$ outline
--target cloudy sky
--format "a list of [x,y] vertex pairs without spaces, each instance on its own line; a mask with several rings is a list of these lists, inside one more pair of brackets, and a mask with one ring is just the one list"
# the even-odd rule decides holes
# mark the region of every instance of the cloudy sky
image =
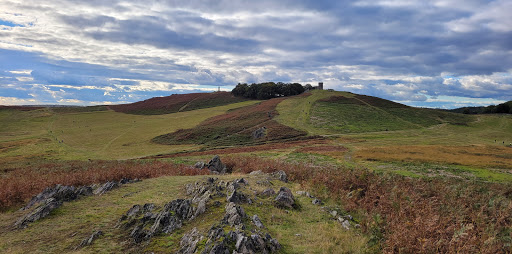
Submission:
[[237,83],[273,81],[311,83],[323,81],[326,88],[376,96],[416,106],[450,108],[468,105],[488,105],[512,99],[512,1],[508,0],[381,0],[339,1],[301,0],[259,1],[214,0],[159,1],[75,0],[0,0],[0,105],[50,104],[88,105],[133,102],[157,96],[204,91],[231,90]]

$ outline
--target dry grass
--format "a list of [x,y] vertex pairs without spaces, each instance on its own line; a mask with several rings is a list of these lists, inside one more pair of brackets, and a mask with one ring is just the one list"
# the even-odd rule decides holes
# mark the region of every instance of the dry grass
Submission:
[[114,161],[99,161],[91,162],[75,161],[73,162],[67,162],[49,163],[38,165],[31,165],[15,168],[11,168],[7,171],[4,171],[0,180],[0,210],[21,204],[29,198],[45,189],[56,184],[71,185],[78,186],[117,180],[124,178],[138,179],[151,178],[166,175],[194,175],[205,174],[208,172],[198,170],[187,166],[157,161],[140,162],[132,161],[126,161],[122,162]]
[[355,169],[320,167],[300,164],[294,165],[272,160],[266,160],[253,157],[229,157],[224,160],[234,171],[249,172],[256,170],[270,172],[276,170],[285,170],[291,179],[316,190],[315,194],[323,198],[330,197],[342,201],[346,210],[360,212],[362,229],[371,235],[373,244],[381,245],[381,250],[386,253],[508,253],[512,251],[512,193],[510,184],[471,182],[454,179],[435,179],[409,178],[393,175],[379,175],[363,169]]
[[204,151],[188,152],[170,154],[166,154],[148,157],[149,159],[166,158],[184,157],[197,156],[207,155],[226,154],[232,154],[245,153],[265,151],[278,150],[294,148],[304,146],[308,146],[320,144],[324,144],[328,142],[328,140],[321,138],[317,138],[314,137],[310,138],[306,138],[302,140],[290,141],[283,143],[269,143],[261,145],[248,146],[244,146],[229,148],[217,149],[213,149]]
[[365,147],[355,152],[355,157],[361,159],[367,160],[390,161],[421,162],[430,162],[471,166],[512,169],[512,149],[505,147],[485,145],[456,146],[436,145],[416,145],[412,146],[404,145],[394,145],[396,146],[374,147]]

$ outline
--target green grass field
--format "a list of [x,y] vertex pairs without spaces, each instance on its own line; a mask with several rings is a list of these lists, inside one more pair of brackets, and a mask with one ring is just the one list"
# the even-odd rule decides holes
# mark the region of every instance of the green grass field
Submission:
[[179,151],[186,149],[197,149],[198,145],[174,146],[159,145],[149,142],[153,137],[181,129],[193,127],[210,117],[218,115],[232,109],[253,104],[256,101],[248,101],[224,106],[170,114],[149,116],[145,115],[135,115],[106,111],[75,113],[56,113],[49,109],[26,111],[4,110],[0,111],[0,148],[3,152],[0,156],[0,161],[11,161],[29,159],[62,159],[66,160],[107,159],[124,159],[141,157],[161,153],[167,153]]

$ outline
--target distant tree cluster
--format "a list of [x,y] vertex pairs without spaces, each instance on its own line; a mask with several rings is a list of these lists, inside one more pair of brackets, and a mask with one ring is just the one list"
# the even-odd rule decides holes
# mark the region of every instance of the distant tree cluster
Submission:
[[297,95],[303,93],[307,89],[298,83],[284,83],[280,82],[276,83],[272,82],[267,82],[265,83],[254,83],[250,85],[243,83],[244,84],[239,83],[232,91],[233,95],[247,98],[263,100],[278,97]]

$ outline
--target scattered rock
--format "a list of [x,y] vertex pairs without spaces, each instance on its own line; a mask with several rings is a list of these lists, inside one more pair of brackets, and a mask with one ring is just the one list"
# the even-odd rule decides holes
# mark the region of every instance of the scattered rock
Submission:
[[333,210],[329,213],[334,217],[338,216],[337,215],[337,211],[335,210]]
[[350,228],[350,222],[348,220],[344,220],[342,223],[342,227],[347,230],[351,229]]
[[42,204],[33,211],[20,219],[14,224],[15,227],[21,229],[21,228],[25,228],[27,227],[29,223],[34,222],[49,215],[51,212],[61,206],[63,202],[58,200],[54,198],[50,198],[46,199],[44,204]]
[[294,208],[295,204],[295,200],[292,194],[291,190],[286,187],[281,187],[275,199],[276,203],[277,206],[281,208],[285,208],[289,209]]
[[317,205],[321,205],[322,203],[322,201],[318,199],[316,199],[316,198],[312,200],[312,204]]
[[252,218],[252,220],[255,226],[259,228],[264,228],[264,226],[260,219],[257,215],[254,215]]
[[284,183],[288,182],[287,174],[284,171],[280,170],[278,171],[277,171],[271,174],[274,177],[281,181],[286,182]]
[[91,245],[93,241],[100,237],[104,233],[101,231],[96,231],[90,236],[82,241],[77,247],[78,248],[80,248]]

